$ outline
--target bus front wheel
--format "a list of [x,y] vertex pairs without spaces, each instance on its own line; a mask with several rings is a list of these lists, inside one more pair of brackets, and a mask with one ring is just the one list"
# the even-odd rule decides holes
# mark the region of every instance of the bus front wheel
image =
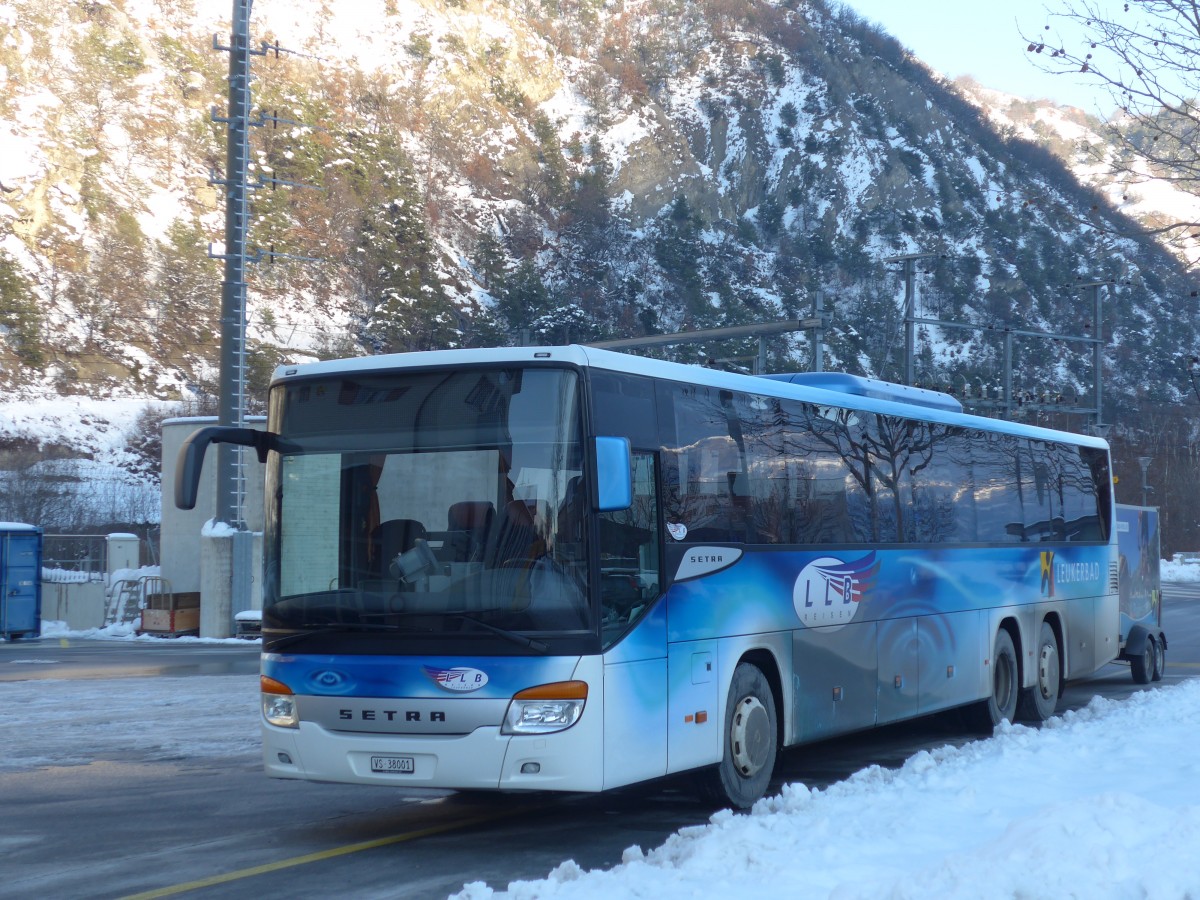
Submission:
[[765,794],[773,772],[778,752],[777,714],[773,695],[766,678],[760,669],[748,662],[737,665],[731,682],[723,732],[723,754],[721,762],[714,768],[697,774],[698,791],[703,799],[740,808],[748,808]]

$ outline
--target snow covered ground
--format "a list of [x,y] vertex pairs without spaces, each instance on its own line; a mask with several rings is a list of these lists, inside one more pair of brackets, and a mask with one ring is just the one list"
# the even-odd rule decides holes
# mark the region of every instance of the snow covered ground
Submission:
[[[504,885],[466,884],[457,900],[560,898],[809,898],[1107,898],[1200,899],[1200,688],[1200,679],[1135,693],[1123,702],[1097,698],[1085,709],[1065,713],[1039,729],[1005,724],[992,739],[918,753],[896,771],[872,766],[824,790],[793,783],[746,814],[718,813],[706,824],[682,830],[660,847],[629,847],[622,863],[607,871],[585,871],[568,859],[541,880]],[[136,692],[127,680],[0,682],[1,773],[108,758],[170,759],[258,754],[257,679],[249,676],[138,679]],[[1200,580],[1200,567],[1163,564],[1169,580]],[[31,644],[27,663],[41,652]]]
[[748,815],[718,812],[708,824],[682,830],[657,849],[629,848],[621,865],[607,871],[586,872],[566,861],[541,881],[512,883],[502,893],[482,884],[469,884],[456,897],[462,900],[507,897],[516,900],[639,898],[815,898],[901,900],[905,898],[1054,898],[1181,900],[1200,897],[1200,758],[1195,751],[1200,725],[1200,681],[1192,680],[1158,690],[1138,692],[1123,702],[1096,698],[1089,707],[1051,720],[1042,729],[1004,725],[992,739],[915,754],[899,771],[870,767],[825,790],[811,790],[798,782],[759,802]]

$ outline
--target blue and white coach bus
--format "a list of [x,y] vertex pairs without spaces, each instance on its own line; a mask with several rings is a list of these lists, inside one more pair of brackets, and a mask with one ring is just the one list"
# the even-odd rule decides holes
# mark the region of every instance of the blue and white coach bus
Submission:
[[267,432],[211,427],[196,432],[182,449],[176,502],[190,509],[206,445],[216,440],[255,446],[267,465],[262,677],[264,760],[271,777],[465,789],[598,791],[691,769],[705,796],[745,808],[765,792],[780,748],[955,707],[968,707],[985,728],[1006,718],[1047,719],[1054,711],[1063,682],[1093,674],[1118,654],[1118,560],[1107,444],[1099,439],[965,415],[951,396],[842,375],[744,376],[574,346],[417,353],[282,367],[272,381]]

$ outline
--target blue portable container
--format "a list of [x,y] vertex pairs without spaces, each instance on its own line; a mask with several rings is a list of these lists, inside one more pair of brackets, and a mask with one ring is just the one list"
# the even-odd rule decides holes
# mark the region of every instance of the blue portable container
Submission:
[[0,523],[0,637],[10,640],[40,636],[41,610],[41,567],[43,540],[43,529],[31,525],[15,523]]

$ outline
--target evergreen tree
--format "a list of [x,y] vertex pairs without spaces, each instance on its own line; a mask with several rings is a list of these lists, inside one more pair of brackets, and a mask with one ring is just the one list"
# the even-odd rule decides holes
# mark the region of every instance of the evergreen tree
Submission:
[[382,353],[442,348],[457,345],[461,333],[459,314],[436,278],[434,249],[425,218],[419,189],[403,155],[395,148],[378,148],[392,151],[378,158],[374,166],[366,166],[363,173],[382,199],[367,203],[363,216],[358,271],[369,315],[364,334],[371,346]]
[[193,349],[214,343],[218,328],[217,322],[221,301],[221,271],[217,263],[207,256],[204,232],[197,224],[177,220],[168,229],[165,243],[155,249],[157,277],[155,286],[160,305],[161,338],[168,344],[176,344]]
[[611,178],[611,165],[598,137],[593,134],[588,147],[588,165],[574,180],[572,197],[565,215],[562,231],[565,243],[569,244],[566,281],[571,294],[592,317],[609,318],[606,299],[611,279],[611,265],[614,223],[610,207],[609,183]]
[[538,144],[539,158],[543,182],[546,188],[544,199],[549,207],[560,208],[567,198],[568,179],[562,146],[555,128],[546,114],[540,111],[534,118],[533,129]]
[[685,311],[691,317],[703,316],[707,313],[704,295],[704,284],[701,269],[702,252],[699,237],[699,223],[685,197],[680,196],[674,202],[669,213],[658,221],[658,233],[654,247],[655,258]]
[[31,284],[8,254],[0,250],[0,333],[23,365],[40,369],[45,363],[45,351],[42,342],[42,319]]
[[500,288],[496,306],[497,312],[506,320],[511,331],[515,333],[530,328],[535,320],[549,313],[552,308],[551,296],[531,260],[524,260],[515,271],[505,278]]
[[485,231],[477,238],[472,260],[483,287],[489,290],[494,288],[503,280],[506,258],[503,247],[497,238],[489,231]]

